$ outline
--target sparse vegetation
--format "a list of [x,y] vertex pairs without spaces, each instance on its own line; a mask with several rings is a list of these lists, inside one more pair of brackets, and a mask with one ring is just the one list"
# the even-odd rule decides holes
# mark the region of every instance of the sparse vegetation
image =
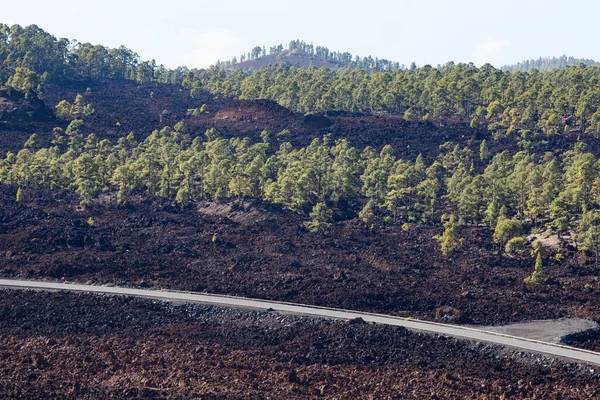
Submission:
[[89,116],[95,112],[94,107],[90,104],[85,104],[83,96],[81,94],[77,94],[75,100],[72,104],[65,100],[63,100],[55,107],[57,116],[63,119],[68,120],[80,119]]

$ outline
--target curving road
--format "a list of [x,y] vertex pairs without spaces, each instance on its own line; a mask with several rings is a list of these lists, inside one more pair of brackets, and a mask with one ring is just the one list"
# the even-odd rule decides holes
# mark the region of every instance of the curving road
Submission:
[[0,287],[11,288],[72,291],[105,294],[124,295],[157,299],[161,300],[211,304],[239,308],[245,308],[259,310],[272,310],[278,312],[347,320],[361,318],[365,321],[385,325],[400,326],[413,330],[450,336],[457,338],[485,342],[519,349],[524,351],[544,354],[567,359],[571,361],[600,365],[600,353],[549,343],[466,327],[375,314],[295,304],[226,296],[159,290],[148,290],[116,287],[34,281],[0,279]]

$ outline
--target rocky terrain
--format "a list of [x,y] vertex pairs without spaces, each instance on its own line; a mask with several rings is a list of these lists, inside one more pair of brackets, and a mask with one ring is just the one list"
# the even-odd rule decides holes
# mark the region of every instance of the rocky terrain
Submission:
[[548,285],[525,285],[523,279],[531,273],[534,264],[529,256],[509,257],[498,255],[487,227],[461,227],[466,244],[450,258],[444,257],[433,237],[440,228],[414,225],[407,231],[392,227],[372,231],[357,220],[339,221],[326,235],[309,233],[303,226],[304,216],[272,206],[249,202],[245,207],[224,203],[200,203],[196,208],[184,210],[156,199],[134,202],[121,207],[114,206],[114,200],[107,195],[86,208],[80,207],[76,195],[65,192],[25,189],[23,203],[15,202],[16,187],[0,187],[0,272],[1,276],[159,287],[228,294],[401,315],[448,322],[492,325],[530,320],[575,317],[598,320],[600,284],[591,264],[572,257],[561,263],[547,260]]
[[471,398],[532,398],[589,399],[600,395],[599,370],[590,366],[569,364],[542,356],[509,351],[486,345],[414,333],[401,328],[375,326],[358,321],[342,322],[261,312],[253,312],[198,305],[182,305],[112,296],[0,290],[0,390],[3,398],[204,398],[208,399],[267,398],[416,398],[456,399]]

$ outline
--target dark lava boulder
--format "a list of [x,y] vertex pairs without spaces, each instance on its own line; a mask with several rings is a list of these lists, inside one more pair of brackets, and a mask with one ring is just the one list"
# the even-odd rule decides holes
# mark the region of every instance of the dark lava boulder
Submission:
[[321,129],[330,127],[334,123],[330,119],[322,115],[308,114],[304,116],[303,121],[304,125],[310,128],[315,129]]
[[7,88],[0,88],[0,121],[9,121],[13,122],[22,121],[38,121],[42,122],[54,120],[55,116],[51,109],[40,99],[34,95],[30,95],[27,99],[23,93]]

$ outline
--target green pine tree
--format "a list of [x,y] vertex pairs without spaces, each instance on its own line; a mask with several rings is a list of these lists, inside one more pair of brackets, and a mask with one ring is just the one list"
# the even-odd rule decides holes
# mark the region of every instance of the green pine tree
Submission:
[[332,212],[324,203],[321,202],[316,204],[310,214],[311,220],[304,223],[305,226],[312,232],[323,232],[327,230],[331,225]]
[[524,282],[528,284],[538,284],[543,282],[544,281],[544,277],[543,264],[541,252],[538,252],[537,255],[533,274],[530,276],[524,279]]

